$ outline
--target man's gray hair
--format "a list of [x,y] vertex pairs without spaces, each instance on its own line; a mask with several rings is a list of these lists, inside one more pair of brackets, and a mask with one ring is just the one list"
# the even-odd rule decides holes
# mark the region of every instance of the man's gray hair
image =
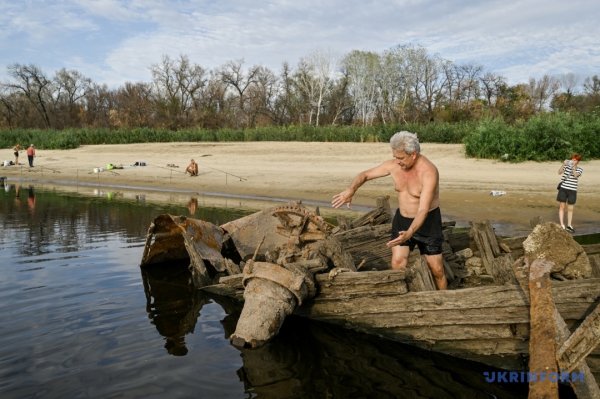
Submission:
[[420,144],[417,135],[413,133],[406,131],[401,131],[394,134],[390,139],[390,145],[393,150],[402,150],[407,154],[420,153]]

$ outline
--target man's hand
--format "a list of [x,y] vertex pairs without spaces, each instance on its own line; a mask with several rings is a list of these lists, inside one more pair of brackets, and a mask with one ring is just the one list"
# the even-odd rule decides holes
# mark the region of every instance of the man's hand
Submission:
[[349,189],[347,189],[342,192],[338,194],[334,195],[331,203],[334,208],[338,208],[342,206],[343,204],[347,204],[347,206],[349,209],[352,201],[352,198],[354,193]]
[[398,237],[391,240],[386,243],[386,246],[390,248],[394,246],[399,245],[409,240],[412,236],[410,229],[407,231],[400,231]]

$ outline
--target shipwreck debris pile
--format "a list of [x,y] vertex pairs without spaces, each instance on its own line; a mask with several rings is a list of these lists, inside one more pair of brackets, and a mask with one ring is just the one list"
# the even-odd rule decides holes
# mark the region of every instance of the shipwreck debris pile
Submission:
[[243,297],[245,304],[236,329],[231,338],[233,345],[244,347],[256,347],[265,343],[278,332],[286,316],[290,314],[307,299],[313,298],[317,291],[313,275],[337,269],[341,270],[356,271],[352,256],[344,250],[338,239],[331,233],[332,227],[318,215],[296,202],[252,214],[219,227],[204,221],[162,214],[154,220],[149,229],[141,267],[158,263],[175,264],[189,260],[189,268],[197,288],[220,282],[228,282],[233,289],[244,288]]
[[[598,261],[600,246],[582,248],[564,231],[556,231],[554,223],[540,224],[535,229],[537,238],[498,238],[488,221],[470,223],[470,228],[457,228],[453,222],[444,222],[444,265],[450,289],[489,286],[489,291],[474,293],[475,303],[458,301],[467,310],[457,310],[451,330],[443,323],[436,329],[426,324],[437,322],[439,317],[419,319],[429,311],[449,315],[444,299],[439,299],[429,269],[416,248],[411,254],[405,271],[389,270],[391,251],[385,244],[390,239],[391,215],[387,198],[380,198],[375,209],[354,220],[343,220],[335,227],[326,222],[316,211],[309,210],[300,203],[293,203],[264,210],[219,226],[207,222],[171,215],[161,215],[154,220],[149,229],[141,266],[160,264],[162,268],[185,264],[191,271],[195,287],[216,295],[229,297],[245,303],[241,316],[231,340],[235,346],[252,348],[261,346],[276,334],[287,316],[293,313],[344,325],[403,341],[426,340],[428,349],[432,342],[445,353],[455,354],[463,349],[452,336],[463,329],[467,332],[463,343],[469,352],[486,354],[499,351],[498,344],[508,353],[523,353],[523,341],[528,335],[527,325],[521,326],[526,321],[518,317],[508,326],[500,313],[496,322],[490,316],[491,307],[497,306],[500,294],[513,299],[518,280],[513,270],[517,259],[527,253],[536,257],[550,256],[560,264],[551,270],[551,278],[560,280],[600,276]],[[421,299],[412,303],[410,294],[429,294],[433,295],[426,306]],[[397,314],[399,296],[406,296],[409,302],[401,307],[401,314]],[[480,312],[485,326],[480,328],[473,325]],[[466,312],[472,312],[464,327],[461,317]],[[572,300],[558,297],[558,308]],[[446,331],[452,331],[448,338],[443,338]],[[484,295],[490,295],[489,301],[483,301]],[[570,293],[577,294],[576,288],[571,288]],[[370,321],[365,324],[361,320],[365,317]],[[488,332],[479,338],[481,330]]]

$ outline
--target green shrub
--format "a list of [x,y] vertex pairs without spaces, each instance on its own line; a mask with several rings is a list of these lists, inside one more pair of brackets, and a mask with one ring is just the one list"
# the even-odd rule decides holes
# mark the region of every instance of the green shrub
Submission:
[[524,122],[519,122],[514,125],[510,125],[499,119],[492,119],[481,121],[478,128],[464,138],[465,150],[467,156],[483,158],[500,159],[510,161],[521,161],[530,160],[537,161],[560,160],[567,158],[574,152],[578,152],[586,159],[600,158],[600,146],[598,142],[600,135],[600,118],[595,115],[590,115],[562,113],[557,112],[537,115]]
[[573,152],[580,152],[585,159],[600,158],[600,113],[574,114],[556,112],[537,115],[526,121],[509,124],[503,120],[490,118],[475,122],[448,122],[414,123],[368,126],[322,126],[318,127],[301,125],[259,127],[250,129],[226,129],[214,130],[195,128],[173,130],[157,128],[108,129],[94,128],[55,130],[23,129],[0,131],[0,148],[11,148],[18,142],[24,147],[33,142],[40,149],[64,149],[75,148],[81,145],[108,144],[122,144],[147,142],[217,142],[270,141],[339,142],[387,142],[395,132],[405,130],[416,132],[423,143],[464,143],[467,156],[514,161],[534,160],[538,161],[563,159]]

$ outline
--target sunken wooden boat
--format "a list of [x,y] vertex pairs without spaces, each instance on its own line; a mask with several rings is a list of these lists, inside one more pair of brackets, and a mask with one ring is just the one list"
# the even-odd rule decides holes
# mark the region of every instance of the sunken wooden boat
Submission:
[[[552,353],[559,351],[562,341],[589,316],[585,352],[570,368],[584,364],[596,377],[600,376],[600,352],[595,349],[598,332],[597,304],[600,298],[600,244],[580,245],[555,223],[539,223],[529,237],[507,238],[497,237],[488,221],[472,223],[470,229],[456,229],[453,223],[444,223],[444,262],[450,290],[437,291],[425,262],[415,248],[405,271],[388,270],[391,252],[384,244],[389,240],[391,215],[387,198],[380,198],[374,210],[354,220],[338,220],[337,227],[327,223],[318,213],[296,203],[270,208],[219,226],[201,220],[162,214],[151,223],[140,267],[156,265],[166,268],[182,264],[188,265],[196,287],[217,296],[229,297],[244,305],[231,342],[239,348],[258,348],[277,334],[287,315],[294,314],[431,350],[509,370],[526,370],[531,346],[534,288],[546,287],[558,312],[557,323],[564,320],[563,339],[557,341]],[[528,280],[528,268],[543,262],[550,285]],[[563,359],[573,354],[562,351]]]

